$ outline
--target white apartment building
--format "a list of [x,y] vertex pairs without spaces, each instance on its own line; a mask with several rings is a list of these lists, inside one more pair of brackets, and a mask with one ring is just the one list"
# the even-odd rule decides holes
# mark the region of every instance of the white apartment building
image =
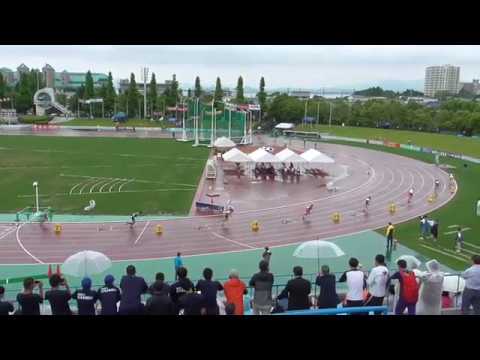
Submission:
[[425,77],[424,92],[425,96],[430,97],[435,97],[438,91],[445,92],[451,94],[457,94],[460,90],[459,82],[460,72],[460,67],[449,65],[444,65],[442,66],[431,66],[426,68]]

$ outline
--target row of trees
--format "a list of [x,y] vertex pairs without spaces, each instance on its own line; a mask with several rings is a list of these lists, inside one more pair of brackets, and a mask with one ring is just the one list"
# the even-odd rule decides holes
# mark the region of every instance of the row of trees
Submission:
[[37,89],[41,88],[45,86],[42,74],[39,69],[33,69],[28,72],[21,73],[19,80],[14,87],[8,86],[2,74],[0,72],[0,99],[9,99],[5,100],[6,104],[0,103],[0,106],[4,108],[9,108],[13,105],[17,112],[24,113],[30,110],[33,105],[33,97]]
[[[330,103],[332,107],[332,124],[343,124],[353,126],[379,127],[388,125],[393,128],[429,131],[464,131],[472,130],[480,133],[480,102],[453,99],[445,101],[437,108],[432,108],[412,102],[406,104],[396,100],[371,100],[363,103],[359,102],[350,103],[343,99],[339,99],[328,101],[324,99],[308,100],[307,107],[307,116],[312,117],[321,124],[329,123],[330,109]],[[305,115],[305,102],[285,94],[282,94],[273,98],[268,105],[268,113],[264,122],[265,127],[269,127],[276,123],[283,122],[302,123]]]

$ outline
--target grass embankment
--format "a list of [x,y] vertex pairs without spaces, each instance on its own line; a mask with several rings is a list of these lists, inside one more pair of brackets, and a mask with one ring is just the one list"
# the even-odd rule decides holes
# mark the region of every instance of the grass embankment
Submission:
[[348,127],[321,125],[318,126],[314,125],[313,127],[307,126],[300,126],[296,128],[300,131],[316,131],[333,135],[338,136],[376,140],[384,140],[406,144],[410,141],[414,145],[436,149],[454,153],[462,153],[469,156],[480,158],[480,139],[450,135],[399,130],[370,128],[362,127]]

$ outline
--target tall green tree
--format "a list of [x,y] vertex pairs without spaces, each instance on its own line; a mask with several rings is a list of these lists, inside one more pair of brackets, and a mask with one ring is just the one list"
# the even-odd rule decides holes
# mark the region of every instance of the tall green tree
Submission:
[[31,90],[31,75],[27,73],[23,73],[20,75],[20,79],[16,87],[15,101],[16,111],[23,114],[32,109],[33,103],[33,96]]
[[155,73],[152,73],[152,75],[150,83],[148,88],[147,97],[148,102],[147,105],[149,104],[150,106],[150,112],[153,116],[153,112],[157,111],[157,99],[158,101],[157,85]]
[[117,96],[113,84],[113,79],[112,74],[113,73],[109,72],[107,81],[105,94],[104,101],[104,109],[106,114],[113,114],[115,108],[115,104]]
[[260,106],[262,110],[262,112],[266,112],[266,101],[265,82],[263,75],[260,80],[259,88],[259,92],[257,94],[257,98]]
[[128,116],[130,117],[134,117],[138,115],[139,103],[140,94],[138,91],[134,73],[131,73],[129,86],[127,90],[127,98],[126,98],[128,110]]
[[85,87],[84,98],[86,99],[90,99],[94,97],[95,95],[94,87],[94,83],[92,75],[90,71],[90,69],[86,74],[85,83]]
[[194,96],[197,98],[201,97],[202,93],[202,90],[199,76],[198,75],[195,79],[195,85]]
[[223,98],[224,94],[222,89],[220,77],[217,77],[216,82],[216,84],[214,94],[214,100],[217,101],[221,101]]
[[236,98],[235,96],[236,103],[241,104],[243,104],[245,101],[244,94],[244,90],[243,79],[241,75],[238,79],[236,89]]

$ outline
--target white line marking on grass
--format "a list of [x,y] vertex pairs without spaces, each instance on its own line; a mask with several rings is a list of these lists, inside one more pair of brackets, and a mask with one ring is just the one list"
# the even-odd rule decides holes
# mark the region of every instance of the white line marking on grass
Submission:
[[135,181],[135,179],[132,179],[128,180],[129,181],[122,183],[124,184],[121,184],[118,190],[118,192],[122,192],[121,191],[124,185],[125,186],[127,184]]
[[[159,192],[180,191],[185,191],[189,192],[191,191],[195,191],[195,189],[191,189],[181,188],[177,189],[173,188],[174,189],[158,189],[136,190],[123,190],[121,193],[123,194],[128,193],[132,193],[155,192]],[[56,193],[55,196],[77,196],[82,195],[80,196],[91,194],[93,195],[98,194],[116,194],[120,193],[116,191],[108,192],[105,191],[103,192],[98,191],[99,192],[95,192],[89,193],[88,192],[82,193],[75,193],[71,194],[67,193]],[[17,197],[33,197],[36,195],[20,195]],[[44,197],[49,196],[51,195],[42,195]],[[217,215],[211,215],[212,217],[215,216],[219,216]],[[181,219],[185,219],[187,218],[183,218]]]
[[465,242],[463,243],[471,247],[478,249],[480,249],[480,246],[475,245],[468,242]]
[[[444,235],[449,235],[454,234],[458,231],[455,230],[455,231],[444,232]],[[464,229],[463,227],[462,232],[464,231],[468,231],[472,229],[468,227],[465,228]]]
[[421,244],[421,246],[435,252],[440,253],[447,256],[454,258],[463,262],[469,262],[466,259],[458,257],[437,249]]
[[126,180],[127,179],[115,179],[118,181],[113,182],[111,186],[110,187],[108,192],[112,192],[112,189],[118,184],[120,184]]
[[[89,192],[92,193],[93,193],[95,188],[99,186],[101,184],[105,182],[105,179],[103,179],[98,181],[94,184],[93,185],[92,187],[91,187]],[[106,180],[109,182],[110,182],[110,180]]]
[[80,194],[82,194],[85,188],[89,185],[91,185],[92,181],[97,181],[97,179],[92,179],[94,180],[89,180],[83,183],[83,186],[80,188],[79,193]]
[[22,223],[16,230],[16,238],[17,242],[24,252],[32,258],[32,259],[41,264],[44,264],[44,262],[39,259],[32,254],[25,248],[20,239],[19,234],[20,229],[21,229],[25,223]]
[[112,181],[116,181],[112,179],[109,179],[107,182],[100,187],[99,192],[102,193],[104,188],[110,184],[111,184]]
[[143,229],[137,238],[134,243],[135,246],[137,243],[143,235],[147,228],[150,223],[150,221],[148,221],[145,225]]
[[81,183],[78,183],[71,188],[69,194],[71,195],[75,189],[76,188],[82,184],[83,184],[83,182],[79,182]]
[[457,225],[452,225],[448,226],[448,228],[454,228],[459,226]]
[[230,239],[215,232],[212,232],[213,235],[217,237],[230,242],[238,245],[244,247],[251,249],[255,249],[255,247],[251,246],[250,245],[235,241],[235,240]]

